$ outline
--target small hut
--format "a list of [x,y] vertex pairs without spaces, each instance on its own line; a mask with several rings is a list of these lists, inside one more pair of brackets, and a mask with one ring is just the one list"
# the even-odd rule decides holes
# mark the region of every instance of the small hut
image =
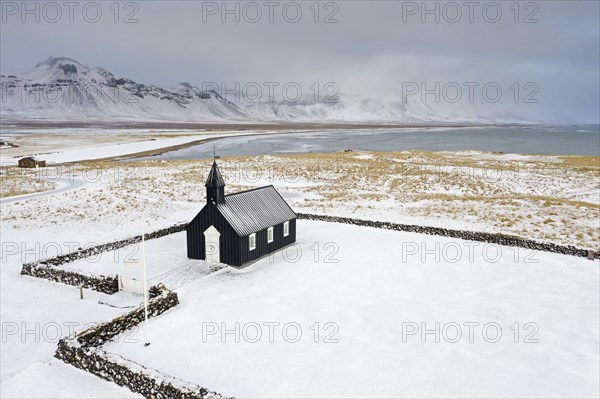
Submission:
[[44,160],[40,160],[34,157],[24,157],[18,161],[18,166],[22,168],[26,168],[45,167],[46,165],[46,161]]

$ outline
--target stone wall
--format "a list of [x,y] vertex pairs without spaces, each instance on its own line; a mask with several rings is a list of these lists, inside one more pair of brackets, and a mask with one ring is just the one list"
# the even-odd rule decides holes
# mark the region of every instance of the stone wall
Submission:
[[[522,248],[582,257],[588,257],[589,250],[577,248],[573,246],[566,246],[549,243],[544,243],[509,235],[448,229],[442,228],[374,221],[335,216],[318,215],[314,214],[298,213],[297,215],[299,219],[341,223],[372,227],[400,231],[411,232],[423,234],[457,238],[470,241],[475,241]],[[600,258],[600,251],[592,250],[595,258]]]
[[[590,250],[536,241],[508,235],[431,227],[365,220],[344,217],[299,213],[297,218],[302,219],[342,223],[416,233],[442,236],[495,244],[563,254],[581,257],[588,257]],[[83,287],[110,294],[118,292],[118,277],[114,275],[108,276],[88,274],[55,267],[80,259],[115,250],[141,242],[141,234],[130,238],[83,249],[67,254],[31,263],[23,264],[21,274],[50,280],[76,286],[83,285]],[[158,238],[185,230],[187,223],[182,223],[146,234],[144,239],[148,240]],[[600,258],[600,250],[591,250],[596,258]]]
[[[84,347],[93,347],[100,346],[125,331],[132,329],[145,320],[145,310],[143,305],[133,310],[108,322],[96,325],[78,334],[77,337],[78,342]],[[172,291],[165,290],[162,294],[148,300],[148,317],[155,317],[163,313],[167,310],[179,304],[178,297],[176,293]]]
[[[145,320],[145,308],[141,306],[131,311],[102,324],[96,325],[72,336],[61,339],[54,356],[69,364],[138,393],[148,398],[167,399],[167,398],[196,399],[210,398],[221,399],[221,395],[199,386],[162,373],[103,350],[102,345],[122,333],[134,328]],[[21,274],[45,279],[75,286],[79,286],[110,294],[118,292],[118,276],[104,276],[70,270],[57,267],[76,260],[125,247],[142,241],[140,235],[127,239],[83,249],[64,255],[35,262],[23,264]],[[148,317],[155,317],[179,304],[177,293],[168,290],[162,286],[151,287],[149,291]],[[158,238],[185,230],[187,224],[180,224],[144,235],[146,240]]]
[[[201,387],[151,369],[117,355],[108,353],[102,349],[102,345],[118,335],[135,327],[144,321],[144,307],[140,306],[132,311],[107,322],[95,326],[69,337],[64,338],[59,341],[55,357],[67,363],[104,379],[125,387],[148,398],[166,399],[171,398],[191,399],[210,398],[220,399],[221,395]],[[152,292],[160,291],[148,302],[148,317],[155,317],[175,306],[179,303],[177,293],[153,287]]]
[[112,294],[119,291],[118,282],[118,277],[114,275],[107,276],[97,275],[57,268],[49,265],[37,262],[23,264],[21,274],[49,280],[75,286],[83,285],[84,288],[92,289],[103,293]]
[[[118,292],[118,277],[114,275],[106,276],[80,272],[59,268],[57,266],[63,265],[74,261],[80,259],[119,249],[141,242],[141,234],[133,237],[126,239],[82,249],[71,253],[30,263],[23,264],[21,274],[49,280],[76,286],[82,285],[86,288],[109,294]],[[149,233],[145,234],[145,240],[149,240],[158,238],[185,230],[187,224],[183,223]]]
[[[72,262],[76,260],[93,256],[105,252],[116,250],[122,248],[141,242],[141,234],[133,237],[109,243],[102,244],[95,246],[83,249],[67,254],[39,261],[37,262],[40,263],[56,266]],[[180,224],[145,234],[145,240],[149,240],[158,238],[185,230],[187,223]]]

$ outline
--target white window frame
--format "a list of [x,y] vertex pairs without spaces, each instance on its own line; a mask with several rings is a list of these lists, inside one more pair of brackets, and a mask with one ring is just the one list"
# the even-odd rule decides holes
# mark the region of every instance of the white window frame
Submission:
[[254,233],[249,235],[249,250],[251,251],[256,249],[256,234]]
[[283,236],[286,237],[289,235],[289,221],[285,221],[283,225]]
[[269,227],[267,230],[267,241],[268,243],[272,243],[274,240],[274,227]]

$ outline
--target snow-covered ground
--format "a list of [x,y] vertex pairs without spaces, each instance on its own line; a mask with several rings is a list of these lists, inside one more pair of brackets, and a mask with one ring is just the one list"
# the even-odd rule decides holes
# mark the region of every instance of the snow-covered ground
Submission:
[[[63,398],[113,398],[117,399],[128,398],[139,398],[139,396],[125,388],[100,379],[88,373],[68,365],[57,359],[47,357],[42,361],[32,363],[9,379],[2,381],[1,396],[5,398],[26,398],[31,399],[38,398],[42,399]],[[18,345],[16,349],[23,350]]]
[[[145,241],[146,261],[146,273],[150,285],[164,284],[170,289],[174,289],[217,270],[219,266],[209,264],[201,260],[187,259],[185,232],[180,232],[158,239]],[[142,260],[142,243],[137,243],[109,253],[105,253],[95,257],[81,259],[63,266],[68,269],[98,275],[126,275],[138,278],[141,274]]]
[[[79,293],[77,288],[30,277],[20,276],[21,265],[23,261],[31,261],[40,256],[35,254],[37,245],[43,242],[42,247],[52,241],[52,237],[43,234],[18,243],[9,232],[2,228],[2,261],[0,285],[1,307],[2,339],[0,346],[0,397],[5,398],[114,398],[137,397],[128,390],[90,375],[53,358],[54,353],[59,339],[93,324],[103,322],[121,314],[123,310],[100,304],[111,300],[110,296],[85,289],[84,300],[79,300]],[[30,253],[13,253],[15,244]]]
[[[538,396],[591,396],[598,394],[598,261],[470,243],[464,241],[345,225],[300,221],[298,248],[265,259],[241,271],[228,268],[208,274],[205,263],[187,260],[181,233],[146,242],[150,280],[162,281],[176,289],[182,304],[150,323],[152,345],[148,348],[132,343],[110,344],[109,350],[164,372],[237,397],[336,396]],[[52,359],[58,338],[89,323],[104,321],[126,310],[100,304],[131,304],[131,298],[121,299],[85,290],[85,300],[79,300],[77,288],[19,275],[21,263],[54,254],[56,249],[110,236],[110,232],[79,228],[69,231],[45,223],[37,229],[8,229],[2,224],[3,251],[1,288],[3,333],[2,348],[2,397],[135,397],[132,393]],[[124,257],[135,253],[126,248],[118,253],[104,253],[91,268],[120,268]],[[221,343],[221,325],[234,330],[236,321],[246,328],[238,345],[230,333]],[[431,335],[421,336],[422,324],[433,329],[440,322],[440,343]],[[136,223],[111,233],[116,236],[133,235],[139,231]],[[252,323],[260,324],[263,336],[255,345],[244,340],[255,338]],[[269,343],[265,323],[281,323],[274,331],[275,342]],[[455,345],[445,341],[455,339],[453,323],[459,323],[463,336]],[[499,323],[503,334],[496,344],[495,324],[490,324],[484,337],[482,328],[489,323]],[[470,344],[468,327],[463,323],[481,323],[473,331],[474,342]],[[296,344],[294,330],[299,325],[303,334]],[[519,323],[518,343],[514,343],[514,323]],[[319,337],[314,344],[315,323],[319,323]],[[281,333],[284,324],[291,323],[286,336]],[[525,343],[527,336],[540,342]],[[50,384],[59,377],[61,384]]]
[[[150,347],[144,347],[143,330],[130,336],[136,343],[120,340],[104,347],[109,351],[227,395],[252,398],[291,397],[596,397],[599,392],[599,262],[559,255],[430,236],[330,223],[299,221],[297,245],[242,270],[224,269],[179,287],[180,305],[150,322]],[[171,247],[173,260],[179,258],[184,248]]]
[[[43,158],[48,163],[53,163],[74,162],[82,160],[93,160],[97,159],[123,155],[183,144],[202,139],[208,136],[198,135],[164,139],[160,140],[151,140],[127,143],[93,146],[89,147],[44,154]],[[16,165],[20,157],[2,157],[0,159],[3,165],[7,166],[12,165]],[[26,154],[29,155],[38,155],[36,154]]]
[[[510,234],[532,239],[592,249],[600,248],[600,232],[597,221],[600,216],[600,182],[596,157],[520,156],[473,152],[454,153],[448,152],[432,153],[412,151],[393,153],[362,152],[221,158],[220,163],[227,184],[226,193],[273,183],[296,211],[413,224]],[[43,168],[37,173],[24,173],[17,168],[6,168],[2,180],[14,190],[33,188],[36,177],[53,183],[60,179],[84,180],[86,184],[77,189],[55,195],[43,196],[37,201],[20,200],[3,209],[3,223],[10,228],[17,229],[32,221],[54,224],[72,232],[80,229],[81,221],[94,224],[98,240],[111,241],[126,234],[132,223],[137,223],[144,207],[155,228],[168,226],[172,221],[181,222],[189,221],[199,211],[205,196],[203,183],[211,163],[207,160],[187,161],[157,161],[139,162],[99,162]]]
[[67,178],[60,177],[52,179],[35,179],[35,173],[31,173],[32,177],[30,181],[38,183],[44,188],[44,184],[54,186],[54,188],[45,190],[42,188],[38,191],[31,193],[16,195],[11,195],[0,199],[0,204],[7,204],[13,202],[25,201],[31,199],[57,194],[79,188],[88,182],[83,179],[78,179],[66,177]]
[[[503,247],[501,259],[494,263],[494,246],[484,254],[482,245],[475,246],[475,261],[464,260],[470,248],[460,241],[349,226],[300,221],[298,232],[302,256],[298,262],[282,261],[281,253],[241,271],[226,269],[211,273],[204,263],[186,260],[183,234],[147,242],[151,282],[162,282],[178,291],[182,304],[151,323],[152,341],[150,351],[114,344],[112,350],[157,369],[232,396],[264,396],[266,387],[270,396],[525,396],[598,396],[598,348],[598,262],[550,254],[518,252]],[[140,298],[109,296],[86,291],[83,302],[76,288],[19,275],[22,263],[139,234],[142,209],[146,210],[146,232],[191,220],[205,202],[203,183],[210,163],[199,161],[158,161],[134,163],[98,163],[44,168],[44,177],[84,181],[80,187],[1,204],[1,245],[0,292],[2,328],[0,385],[2,397],[135,397],[130,392],[52,359],[58,339],[90,322],[101,322],[127,310],[105,305],[130,305]],[[357,153],[279,157],[233,158],[220,160],[229,191],[273,183],[296,211],[520,234],[562,243],[583,243],[597,250],[598,177],[589,160],[490,154]],[[296,345],[283,341],[233,344],[213,340],[202,344],[202,321],[219,322],[297,322],[304,336]],[[443,327],[455,322],[462,325],[463,338],[457,343],[420,341],[420,333],[402,338],[402,329],[438,321]],[[488,343],[477,329],[474,343],[468,343],[466,322],[499,323],[504,331],[499,343]],[[94,266],[83,260],[67,266],[103,273],[123,267],[122,259],[104,255]],[[457,244],[462,250],[461,260],[436,262],[431,254],[422,262],[420,243],[434,248],[437,242],[450,258]],[[149,149],[155,141],[142,140],[120,153],[116,144],[101,143],[98,158]],[[19,169],[13,168],[4,176],[27,188],[38,174],[9,174]],[[339,326],[337,345],[321,343],[332,330],[329,321]],[[539,343],[522,343],[534,326],[538,326]],[[86,159],[93,151],[83,144],[71,159]],[[312,343],[314,322],[320,322],[319,344]],[[515,322],[520,323],[519,343],[513,343]],[[184,370],[179,365],[178,352],[191,365]],[[415,251],[414,242],[418,251],[403,262],[402,253]],[[152,355],[165,350],[164,364]],[[162,338],[185,333],[180,340]],[[64,161],[68,151],[55,156]],[[490,177],[485,170],[502,172]]]

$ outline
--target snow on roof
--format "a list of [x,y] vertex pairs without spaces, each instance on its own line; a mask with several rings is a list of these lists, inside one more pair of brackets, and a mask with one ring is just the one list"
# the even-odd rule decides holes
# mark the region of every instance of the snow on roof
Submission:
[[238,234],[242,236],[248,235],[263,230],[267,228],[296,218],[296,214],[289,206],[274,187],[271,185],[263,187],[232,194],[225,196],[225,202],[216,204],[217,208]]

